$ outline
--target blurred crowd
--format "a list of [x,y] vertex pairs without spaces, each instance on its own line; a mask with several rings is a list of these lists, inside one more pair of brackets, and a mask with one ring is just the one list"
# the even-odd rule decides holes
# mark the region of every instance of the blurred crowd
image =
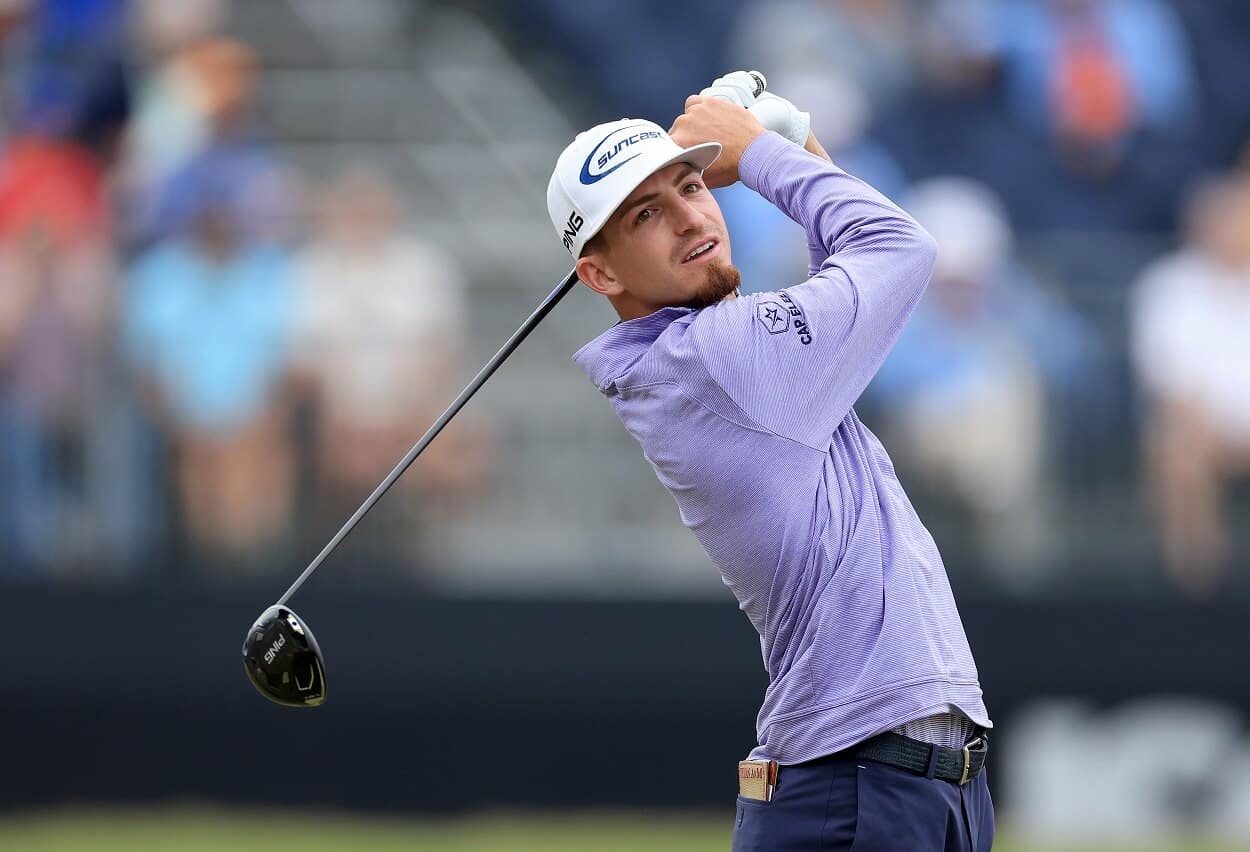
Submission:
[[[1235,81],[1250,79],[1250,6],[1231,0],[749,0],[687,3],[676,20],[665,3],[642,3],[608,29],[600,26],[605,4],[542,0],[542,18],[526,35],[571,46],[580,69],[597,84],[585,109],[594,116],[637,114],[661,118],[679,110],[682,97],[728,67],[760,68],[773,89],[811,112],[814,130],[838,163],[904,205],[935,235],[940,248],[935,280],[862,404],[902,468],[905,483],[958,570],[970,564],[1003,588],[1027,592],[1053,582],[1062,565],[1098,570],[1099,538],[1151,539],[1139,558],[1161,565],[1176,589],[1203,598],[1222,586],[1232,565],[1250,558],[1243,535],[1250,509],[1240,488],[1250,471],[1250,95]],[[746,287],[761,291],[804,278],[804,236],[794,224],[742,187],[720,192]],[[1108,479],[1127,509],[1109,506],[1101,492]],[[690,34],[715,31],[714,48]],[[639,61],[639,54],[664,57],[656,68]],[[1144,258],[1124,246],[1150,246]]]
[[[862,403],[957,571],[967,570],[1008,590],[1030,592],[1072,567],[1096,571],[1110,537],[1142,544],[1131,551],[1183,593],[1203,598],[1224,587],[1247,560],[1250,464],[1250,92],[1250,6],[1236,0],[712,0],[618,4],[579,0],[471,4],[584,124],[631,114],[668,122],[689,94],[732,67],[764,69],[773,89],[811,112],[814,130],[837,162],[901,203],[935,235],[941,249],[932,287]],[[227,0],[10,0],[0,5],[6,84],[0,194],[0,573],[127,574],[151,565],[259,573],[301,538],[327,538],[449,400],[462,376],[469,278],[455,257],[405,226],[405,198],[369,163],[345,162],[337,175],[313,178],[290,167],[254,105],[266,58],[228,31]],[[462,511],[492,482],[492,430],[463,417],[378,509],[395,515],[371,540],[380,565],[418,562],[423,515]],[[719,192],[747,289],[771,289],[805,278],[803,233],[740,186]]]
[[[403,198],[367,163],[343,163],[340,173],[318,180],[291,170],[254,113],[260,59],[247,44],[222,32],[227,6],[217,0],[127,3],[122,0],[50,0],[6,4],[4,47],[10,77],[0,183],[0,574],[129,575],[147,570],[235,576],[286,569],[302,548],[301,534],[324,539],[347,518],[455,393],[464,328],[464,281],[455,259],[406,230]],[[377,523],[357,559],[393,568],[420,551],[419,506],[441,506],[483,484],[490,464],[489,435],[470,419],[457,425],[399,485],[390,503],[407,507],[402,523]]]

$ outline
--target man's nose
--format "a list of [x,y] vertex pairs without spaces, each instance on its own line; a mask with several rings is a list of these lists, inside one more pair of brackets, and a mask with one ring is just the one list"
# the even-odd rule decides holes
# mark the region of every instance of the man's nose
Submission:
[[683,197],[678,200],[674,206],[673,224],[677,234],[684,234],[701,227],[703,219],[702,213]]

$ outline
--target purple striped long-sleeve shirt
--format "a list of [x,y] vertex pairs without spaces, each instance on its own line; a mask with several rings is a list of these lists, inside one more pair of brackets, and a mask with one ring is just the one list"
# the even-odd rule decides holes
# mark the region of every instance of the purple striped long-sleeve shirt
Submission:
[[908,721],[956,708],[979,725],[990,727],[973,661],[940,555],[902,488],[882,445],[851,408],[882,362],[928,283],[936,250],[931,237],[900,209],[863,183],[771,132],[752,142],[740,160],[740,178],[806,229],[812,253],[812,278],[793,287],[731,299],[701,310],[669,308],[612,327],[573,356],[607,397],[676,501],[683,521],[697,536],[758,633],[770,682],[757,720],[758,746],[750,756],[792,764],[829,754]]

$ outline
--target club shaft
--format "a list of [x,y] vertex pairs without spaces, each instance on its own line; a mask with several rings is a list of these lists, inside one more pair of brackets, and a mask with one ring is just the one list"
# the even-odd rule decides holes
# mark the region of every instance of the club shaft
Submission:
[[278,601],[277,605],[284,605],[389,489],[468,401],[565,295],[574,287],[578,280],[575,269],[553,290],[480,371],[436,421],[354,513],[317,556],[302,572]]

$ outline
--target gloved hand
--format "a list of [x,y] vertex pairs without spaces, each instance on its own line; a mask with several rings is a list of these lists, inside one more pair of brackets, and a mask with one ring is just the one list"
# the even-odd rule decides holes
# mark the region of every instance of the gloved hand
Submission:
[[764,82],[764,76],[758,72],[736,71],[716,79],[711,85],[700,92],[701,96],[719,97],[748,109],[766,129],[774,131],[801,147],[806,145],[811,125],[810,114],[799,110],[788,100],[766,91],[756,94]]
[[719,97],[748,109],[756,102],[757,92],[762,92],[766,84],[764,77],[758,72],[734,71],[713,81],[711,85],[698,93],[702,97]]
[[810,132],[811,124],[810,113],[800,110],[792,103],[786,99],[766,91],[760,95],[749,109],[766,128],[776,132],[801,147],[806,145]]

